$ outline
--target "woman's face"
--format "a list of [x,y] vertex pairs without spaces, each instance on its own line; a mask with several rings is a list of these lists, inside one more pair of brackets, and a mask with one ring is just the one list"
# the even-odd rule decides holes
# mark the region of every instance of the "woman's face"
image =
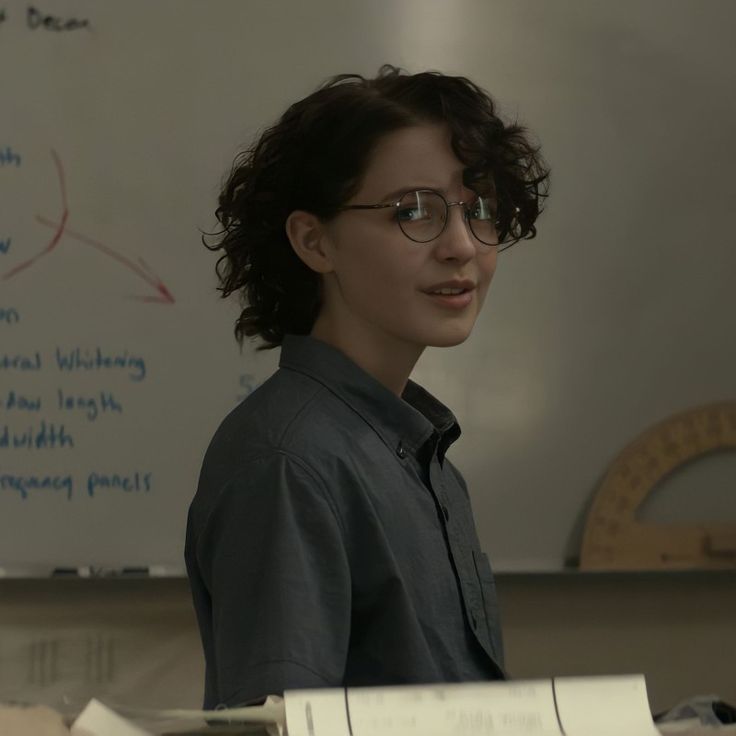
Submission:
[[[482,243],[475,238],[464,219],[462,207],[454,206],[449,208],[449,220],[443,233],[433,241],[419,244],[407,238],[398,225],[395,208],[371,210],[349,210],[340,213],[324,227],[332,270],[324,275],[324,303],[320,318],[339,326],[339,332],[376,345],[425,347],[458,345],[469,336],[483,304],[496,264],[497,248]],[[395,202],[402,192],[418,189],[439,190],[448,201],[472,201],[473,193],[462,184],[463,165],[451,150],[449,129],[439,125],[424,125],[403,129],[386,135],[375,148],[359,190],[346,205]],[[467,282],[468,290],[463,297],[448,300],[430,294],[442,284],[454,281]]]

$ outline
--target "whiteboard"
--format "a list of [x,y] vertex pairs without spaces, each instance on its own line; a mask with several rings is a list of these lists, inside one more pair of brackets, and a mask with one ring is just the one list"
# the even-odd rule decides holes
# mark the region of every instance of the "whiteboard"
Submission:
[[[503,253],[482,315],[470,340],[456,349],[426,351],[412,376],[455,411],[464,433],[449,453],[468,481],[481,540],[498,571],[560,571],[577,548],[582,515],[609,462],[648,425],[685,408],[736,396],[736,241],[732,215],[736,198],[736,54],[732,40],[736,6],[727,0],[537,2],[528,0],[231,1],[57,0],[53,3],[4,2],[0,8],[0,566],[8,574],[45,574],[57,567],[149,567],[162,573],[181,574],[185,519],[205,448],[223,415],[276,368],[278,352],[239,351],[231,333],[238,305],[217,299],[213,255],[200,244],[199,231],[213,229],[217,191],[236,154],[287,107],[334,73],[375,74],[381,63],[466,75],[492,92],[507,119],[517,118],[535,133],[552,168],[552,190],[536,239]],[[699,513],[736,518],[733,462],[703,466],[698,493],[680,492],[674,505],[686,516]]]

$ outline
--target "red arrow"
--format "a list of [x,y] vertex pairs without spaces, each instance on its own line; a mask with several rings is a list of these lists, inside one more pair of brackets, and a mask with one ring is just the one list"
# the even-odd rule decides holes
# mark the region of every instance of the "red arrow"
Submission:
[[143,260],[139,259],[139,265],[105,245],[86,236],[68,229],[67,224],[69,217],[64,171],[60,160],[56,152],[52,148],[51,153],[56,167],[62,199],[62,212],[60,221],[56,223],[41,216],[36,216],[37,221],[54,229],[54,234],[48,245],[40,252],[31,258],[18,264],[0,276],[0,280],[10,279],[31,266],[42,257],[49,254],[59,243],[64,235],[72,237],[99,250],[131,270],[156,290],[157,294],[144,296],[131,297],[145,302],[174,303],[175,299],[163,282]]
[[[174,303],[175,299],[163,282],[143,260],[139,258],[139,265],[102,243],[65,227],[64,234],[97,249],[117,261],[131,270],[157,291],[157,295],[131,297],[145,302]],[[56,227],[55,223],[37,214],[36,220],[42,224],[52,227]]]
[[39,253],[33,257],[15,266],[0,277],[1,280],[6,280],[11,278],[20,272],[31,266],[42,257],[49,254],[59,243],[64,232],[69,215],[67,201],[65,182],[63,168],[56,152],[52,149],[51,153],[57,170],[61,192],[62,204],[62,215],[61,220],[58,224],[54,224],[55,231],[54,235],[48,245]]

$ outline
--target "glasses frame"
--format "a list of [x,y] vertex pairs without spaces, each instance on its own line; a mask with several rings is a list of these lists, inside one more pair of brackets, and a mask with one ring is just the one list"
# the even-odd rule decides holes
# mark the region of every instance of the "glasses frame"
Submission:
[[[439,233],[428,241],[417,240],[408,235],[401,225],[401,221],[396,216],[395,220],[401,231],[411,242],[424,243],[431,242],[440,237],[447,227],[449,220],[449,208],[453,206],[471,204],[481,197],[477,195],[470,203],[466,200],[462,201],[449,202],[441,192],[431,189],[409,189],[400,195],[398,201],[386,203],[345,205],[337,208],[337,211],[352,210],[374,210],[394,207],[397,213],[402,200],[409,193],[431,193],[440,197],[445,204],[445,218],[443,226]],[[487,243],[479,238],[473,229],[469,216],[469,210],[466,206],[463,212],[465,221],[476,240],[486,246],[498,248],[499,253],[514,244],[518,240],[513,240],[502,243]],[[520,211],[517,206],[516,212]]]

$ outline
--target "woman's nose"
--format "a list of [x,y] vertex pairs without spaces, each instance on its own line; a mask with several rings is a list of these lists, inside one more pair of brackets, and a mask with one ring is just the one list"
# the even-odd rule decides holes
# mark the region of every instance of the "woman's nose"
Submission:
[[477,253],[476,239],[471,230],[465,212],[464,206],[461,202],[448,206],[448,220],[444,230],[438,239],[438,255],[444,258],[453,258],[468,260]]

